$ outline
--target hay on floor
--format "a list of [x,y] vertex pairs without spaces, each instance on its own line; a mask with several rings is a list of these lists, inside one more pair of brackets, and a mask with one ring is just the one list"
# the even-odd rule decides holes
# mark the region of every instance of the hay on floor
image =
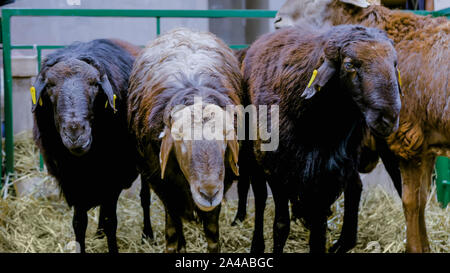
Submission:
[[[71,224],[73,210],[66,205],[63,199],[58,197],[44,198],[39,195],[29,195],[17,197],[11,189],[7,199],[0,199],[0,252],[46,252],[73,252],[75,248],[73,231]],[[360,208],[357,246],[350,252],[385,252],[390,253],[403,252],[405,248],[405,223],[400,198],[385,193],[380,187],[364,191]],[[154,193],[152,194],[151,219],[155,237],[153,242],[141,241],[142,223],[142,211],[138,195],[129,195],[121,194],[118,207],[118,226],[117,235],[120,252],[144,253],[159,253],[164,251],[164,208]],[[249,253],[253,228],[253,200],[249,199],[248,219],[234,227],[230,225],[236,212],[237,200],[228,200],[223,204],[220,220],[220,233],[222,252]],[[433,191],[426,210],[426,219],[432,252],[450,252],[450,207],[443,209],[438,205]],[[25,176],[38,178],[38,183],[55,183],[51,178],[39,171],[37,150],[29,137],[24,137],[16,141],[16,173],[15,182]],[[308,253],[308,232],[299,221],[291,222],[291,231],[285,247],[285,252]],[[206,242],[201,224],[185,221],[184,228],[188,252],[206,252]],[[89,222],[86,238],[86,252],[107,252],[106,238],[99,239],[94,236],[97,227],[99,210],[95,208],[89,212]],[[328,224],[329,228],[327,246],[331,246],[338,238],[342,226],[343,206],[342,196],[333,207],[334,214],[329,218]],[[272,227],[274,212],[273,200],[269,198],[267,202],[264,231],[266,252],[272,250]]]

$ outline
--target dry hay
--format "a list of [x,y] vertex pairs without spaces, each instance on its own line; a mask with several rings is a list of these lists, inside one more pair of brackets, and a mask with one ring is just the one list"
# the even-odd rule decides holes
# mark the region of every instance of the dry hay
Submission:
[[[71,226],[72,210],[67,206],[62,198],[42,198],[30,196],[18,197],[11,194],[5,199],[0,199],[0,252],[72,252],[74,248],[74,234]],[[364,192],[360,207],[358,241],[352,252],[404,252],[405,224],[400,198],[389,195],[379,187]],[[164,208],[156,196],[152,193],[151,219],[155,237],[153,242],[141,241],[142,221],[142,212],[139,197],[121,194],[118,207],[118,226],[117,235],[120,252],[144,253],[159,253],[164,251]],[[237,200],[229,200],[223,204],[220,220],[220,233],[222,252],[249,253],[253,226],[254,204],[251,198],[247,220],[234,227],[230,226],[237,209]],[[444,210],[437,204],[434,191],[428,203],[426,218],[432,252],[450,252],[450,205]],[[22,162],[16,166],[17,180],[26,175],[39,177],[43,181],[52,181],[39,171],[37,165],[38,159],[37,152],[29,138],[24,138],[16,144],[16,162]],[[308,251],[308,232],[299,221],[291,222],[291,231],[284,252],[304,253]],[[107,252],[106,238],[96,238],[95,233],[98,222],[99,211],[97,207],[89,212],[89,222],[86,238],[86,252]],[[200,223],[185,223],[184,228],[188,252],[206,252],[206,241]],[[337,240],[342,225],[343,207],[342,196],[333,207],[334,214],[329,218],[328,247]],[[265,228],[264,233],[267,252],[272,249],[272,227],[274,212],[273,200],[269,198],[265,214]]]

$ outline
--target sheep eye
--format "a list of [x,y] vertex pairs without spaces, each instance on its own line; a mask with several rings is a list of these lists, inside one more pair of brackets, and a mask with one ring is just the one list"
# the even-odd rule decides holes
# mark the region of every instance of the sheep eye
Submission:
[[354,65],[353,64],[349,62],[345,62],[344,65],[344,66],[346,70],[350,70],[354,68]]

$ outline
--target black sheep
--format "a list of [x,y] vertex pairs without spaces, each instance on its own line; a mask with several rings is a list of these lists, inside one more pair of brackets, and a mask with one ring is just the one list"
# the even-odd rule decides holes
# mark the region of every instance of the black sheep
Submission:
[[76,42],[47,56],[42,63],[42,68],[32,88],[34,123],[33,133],[35,142],[39,146],[49,173],[55,177],[69,206],[74,207],[73,224],[76,240],[79,244],[81,253],[85,251],[85,234],[88,222],[87,211],[93,207],[100,205],[99,231],[103,228],[108,240],[109,252],[117,252],[116,232],[117,224],[116,208],[119,195],[123,189],[128,188],[137,177],[135,145],[128,131],[127,120],[127,94],[128,82],[135,56],[139,49],[131,44],[118,40],[97,39],[86,43]]

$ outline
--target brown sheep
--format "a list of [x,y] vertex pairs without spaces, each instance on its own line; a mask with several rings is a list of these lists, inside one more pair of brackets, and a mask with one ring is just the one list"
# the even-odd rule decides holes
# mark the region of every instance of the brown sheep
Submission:
[[[311,230],[309,243],[311,252],[325,252],[326,220],[332,204],[343,191],[345,195],[345,207],[344,224],[340,238],[332,250],[345,252],[356,244],[357,216],[361,190],[361,184],[358,172],[359,154],[365,132],[369,130],[378,136],[387,136],[397,128],[401,103],[396,68],[396,54],[391,40],[381,30],[351,25],[340,26],[321,30],[303,25],[284,29],[264,35],[255,42],[246,53],[242,69],[252,104],[257,107],[279,105],[279,119],[271,113],[268,118],[276,127],[279,123],[279,145],[277,150],[264,152],[260,149],[261,139],[255,141],[254,150],[258,168],[252,176],[257,178],[262,185],[267,180],[272,190],[275,202],[274,239],[274,253],[282,252],[290,229],[288,200],[299,200],[306,226]],[[255,233],[252,246],[254,251],[262,251],[264,247],[262,233]],[[256,230],[263,223],[255,223]]]
[[[402,199],[407,228],[407,237],[406,252],[429,252],[430,249],[426,231],[425,212],[436,155],[450,156],[450,103],[449,82],[450,60],[450,22],[444,17],[434,18],[421,16],[406,12],[391,10],[378,5],[371,5],[363,0],[344,1],[332,0],[324,0],[314,2],[315,7],[311,9],[311,2],[304,0],[286,1],[278,13],[275,25],[280,27],[292,24],[299,20],[311,20],[319,25],[360,24],[385,30],[390,38],[394,41],[398,56],[404,95],[402,99],[403,106],[401,111],[399,130],[388,138],[390,148],[396,155],[399,161],[403,182],[403,194]],[[310,15],[299,11],[311,10]]]
[[[239,144],[235,132],[234,114],[225,110],[227,106],[240,105],[241,88],[242,80],[237,61],[232,52],[222,41],[212,34],[180,28],[173,30],[149,43],[135,62],[130,80],[130,89],[128,120],[130,128],[137,141],[137,146],[140,157],[138,164],[143,187],[149,183],[164,204],[166,213],[166,252],[184,252],[186,244],[182,229],[182,219],[193,219],[196,212],[202,221],[210,252],[219,252],[219,230],[218,221],[222,198],[238,173]],[[215,126],[215,133],[219,133],[219,138],[207,138],[204,131],[214,119],[226,118],[224,131]],[[196,135],[196,129],[203,130],[203,134]],[[193,128],[194,137],[190,136]]]

